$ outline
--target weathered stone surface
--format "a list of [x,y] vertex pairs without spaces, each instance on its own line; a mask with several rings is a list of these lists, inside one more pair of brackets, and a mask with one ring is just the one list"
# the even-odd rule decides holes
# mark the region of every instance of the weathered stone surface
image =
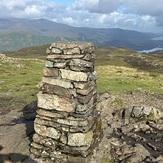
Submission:
[[76,103],[72,100],[64,98],[62,98],[56,95],[48,94],[44,94],[41,92],[40,91],[37,95],[38,99],[38,107],[43,108],[49,110],[55,110],[69,112],[74,112],[76,105]]
[[76,121],[78,120],[63,119],[56,119],[56,123],[57,122],[64,125],[73,126],[87,126],[89,122],[87,121],[89,120],[84,120],[78,121],[80,120]]
[[89,88],[91,86],[96,85],[95,82],[96,81],[88,81],[86,82],[74,82],[74,84],[75,88],[84,89],[84,90]]
[[61,77],[64,79],[66,79],[74,81],[87,81],[88,77],[88,74],[87,73],[79,72],[75,72],[70,70],[60,69],[61,73]]
[[96,88],[88,94],[84,96],[82,95],[77,95],[77,97],[78,101],[82,104],[86,104],[90,101],[93,96],[96,97],[97,95]]
[[77,92],[79,94],[83,95],[87,95],[96,88],[94,87],[96,86],[91,86],[87,89],[77,89],[76,93]]
[[59,55],[48,55],[47,58],[48,60],[53,59],[75,59],[82,58],[85,56],[80,54],[81,55],[74,55],[76,54],[72,55],[65,55],[61,54]]
[[59,70],[56,68],[44,68],[43,73],[44,76],[47,77],[58,77],[59,75]]
[[41,92],[42,91],[45,93],[54,94],[69,98],[72,98],[72,96],[76,96],[76,91],[73,89],[68,89],[61,87],[57,85],[44,84],[41,88]]
[[58,48],[62,50],[73,49],[75,50],[73,51],[76,51],[78,47],[80,49],[80,53],[78,54],[83,53],[90,53],[94,52],[95,49],[92,43],[82,42],[56,42],[51,44],[50,49],[54,48]]
[[46,54],[50,54],[51,52],[51,51],[48,47],[46,50]]
[[54,46],[51,50],[51,52],[57,54],[61,54],[62,52],[63,51],[58,48],[54,48]]
[[95,58],[95,53],[89,54],[91,53],[86,53],[88,54],[84,54],[86,55],[81,59],[89,61]]
[[73,47],[75,48],[65,49],[64,48],[63,53],[66,54],[70,55],[73,54],[81,54],[81,52],[79,48],[80,47]]
[[47,110],[39,109],[38,108],[37,113],[38,115],[43,116],[54,118],[63,118],[64,116],[58,113],[55,113]]
[[97,75],[95,70],[94,72],[90,73],[89,76],[88,80],[93,81],[95,81],[97,79]]
[[79,59],[72,59],[70,63],[70,66],[74,66],[85,67],[92,67],[93,65],[93,63],[91,62]]
[[71,82],[66,81],[58,79],[49,78],[45,77],[43,77],[42,80],[42,82],[47,83],[53,85],[55,85],[66,88],[73,88],[73,86]]
[[90,157],[85,158],[81,157],[75,157],[69,156],[68,159],[68,163],[89,163],[90,161]]
[[45,62],[45,67],[52,68],[53,68],[54,62],[47,60]]
[[41,135],[49,137],[54,139],[57,140],[59,139],[61,135],[60,131],[52,127],[47,127],[42,125],[34,124],[34,128],[36,132],[37,133]]
[[46,59],[44,74],[42,81],[39,85],[41,92],[38,93],[38,109],[34,125],[36,133],[34,135],[32,147],[32,153],[39,158],[35,161],[42,162],[42,161],[47,162],[66,163],[78,160],[84,162],[89,159],[76,159],[75,156],[87,157],[93,150],[99,141],[102,133],[101,123],[99,123],[99,118],[100,112],[96,110],[97,97],[96,84],[96,73],[94,70],[94,59],[95,55],[94,52],[95,48],[91,43],[65,42],[56,42],[51,45],[47,51],[48,55]]
[[124,110],[124,115],[125,123],[127,124],[132,121],[147,120],[158,120],[161,116],[161,114],[158,109],[152,107],[146,106],[132,106],[130,107],[129,107],[125,109]]
[[75,112],[79,114],[85,114],[90,111],[95,109],[96,99],[96,98],[94,95],[89,101],[87,104],[88,105],[78,104],[76,107]]
[[66,62],[54,62],[53,67],[60,68],[65,68],[67,64]]
[[42,149],[43,147],[43,146],[37,143],[33,142],[32,141],[31,146],[32,146],[37,149]]
[[67,135],[64,133],[62,133],[60,140],[63,144],[67,144]]
[[70,65],[70,69],[76,71],[91,72],[93,71],[93,64],[94,63],[83,60],[79,59],[72,59],[69,65]]
[[86,133],[69,133],[68,136],[68,145],[71,146],[75,146],[79,147],[82,146],[86,146],[90,147],[91,144],[93,139],[93,131],[90,131]]
[[42,117],[38,116],[37,117],[35,120],[35,123],[41,125],[45,126],[54,127],[59,129],[61,126],[60,124],[55,124],[57,123],[52,122],[52,119],[48,120],[44,117],[40,116]]

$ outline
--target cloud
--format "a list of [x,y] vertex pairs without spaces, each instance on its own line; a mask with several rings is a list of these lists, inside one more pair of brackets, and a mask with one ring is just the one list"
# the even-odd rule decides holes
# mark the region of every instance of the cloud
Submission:
[[48,13],[49,10],[53,11],[52,9],[56,7],[56,5],[55,4],[51,2],[52,3],[46,3],[42,0],[9,0],[1,0],[0,3],[0,8],[1,12],[0,13],[0,17],[7,17],[24,18],[35,18],[43,16],[45,16],[47,12]]
[[69,24],[69,25],[81,27],[82,26],[89,27],[112,28],[114,27],[119,28],[124,28],[131,29],[142,30],[146,31],[158,27],[163,27],[163,5],[162,0],[156,0],[158,1],[150,0],[75,0],[71,6],[61,5],[53,2],[53,0],[0,0],[0,18],[7,18],[11,17],[18,18],[26,18],[30,19],[39,18],[43,18],[55,21],[61,23]]
[[90,12],[97,13],[110,13],[114,11],[119,7],[120,7],[122,3],[120,2],[123,0],[76,0],[73,5],[73,9],[78,10],[89,10]]
[[93,24],[94,27],[111,27],[124,28],[143,31],[149,32],[153,30],[157,32],[163,32],[161,27],[163,27],[163,5],[162,0],[157,0],[157,2],[152,0],[134,0],[136,1],[128,0],[96,0],[92,2],[95,2],[91,4],[92,0],[76,0],[72,7],[72,9],[78,11],[91,13],[86,15],[91,16],[93,13],[94,17],[94,22],[96,23],[92,23],[91,17],[87,17],[90,19],[90,24]]

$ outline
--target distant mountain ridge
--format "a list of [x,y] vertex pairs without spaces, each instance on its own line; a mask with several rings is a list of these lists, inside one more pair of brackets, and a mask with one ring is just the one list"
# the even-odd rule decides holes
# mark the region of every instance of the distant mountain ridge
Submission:
[[24,47],[31,46],[43,45],[48,44],[55,41],[88,41],[92,42],[96,45],[107,46],[112,46],[119,47],[121,46],[129,48],[133,50],[138,50],[151,49],[157,47],[163,47],[163,40],[154,39],[162,36],[156,34],[150,33],[144,33],[136,31],[119,29],[117,28],[96,28],[78,27],[74,27],[67,25],[43,19],[27,20],[29,19],[0,19],[0,52],[5,51],[13,50],[17,50]]

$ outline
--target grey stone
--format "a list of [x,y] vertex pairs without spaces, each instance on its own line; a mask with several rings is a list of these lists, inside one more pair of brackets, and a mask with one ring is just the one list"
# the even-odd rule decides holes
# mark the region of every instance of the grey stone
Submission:
[[95,58],[95,53],[89,54],[91,53],[86,53],[88,54],[84,54],[86,55],[81,59],[89,61]]
[[53,66],[54,62],[47,60],[45,62],[45,67],[52,68],[53,68]]
[[38,108],[37,113],[38,115],[43,116],[54,118],[62,118],[65,117],[61,114],[52,112],[47,110],[39,109]]
[[90,147],[91,144],[93,139],[93,131],[89,131],[86,133],[69,133],[68,136],[68,145],[71,146],[75,146],[79,147],[82,146],[86,146]]
[[64,112],[74,112],[75,110],[76,104],[77,103],[72,100],[64,98],[62,98],[56,95],[50,94],[44,94],[41,92],[40,91],[37,95],[38,99],[38,107],[43,108],[49,110],[56,110]]
[[62,52],[63,51],[58,48],[54,48],[54,46],[51,50],[51,52],[57,54],[61,54]]
[[67,144],[67,135],[64,134],[66,133],[62,133],[60,140],[63,144]]
[[73,89],[68,89],[61,87],[57,85],[44,84],[41,88],[41,91],[45,92],[43,93],[55,94],[63,97],[72,98],[74,96],[76,96],[76,91]]
[[97,75],[95,70],[94,72],[90,73],[88,79],[88,80],[93,81],[97,80]]
[[57,68],[44,68],[43,73],[44,76],[47,77],[58,77],[59,76],[59,72]]
[[77,48],[79,48],[82,54],[83,53],[90,53],[94,52],[95,49],[92,43],[86,42],[54,42],[56,43],[52,43],[50,47],[51,48],[56,47],[54,48],[58,48],[62,50],[72,49],[76,49],[74,50],[75,52]]
[[97,95],[96,88],[94,89],[88,94],[84,96],[82,95],[77,95],[77,97],[78,101],[82,104],[86,104],[90,101],[93,96],[95,101]]
[[48,55],[47,58],[48,60],[55,59],[75,59],[82,58],[85,56],[83,55],[74,55],[76,54],[72,55],[67,55],[61,54],[59,55]]
[[88,77],[88,74],[86,73],[80,72],[76,72],[69,70],[64,69],[60,69],[61,73],[61,75],[62,79],[66,79],[74,81],[87,81]]
[[87,95],[96,88],[94,87],[96,86],[91,86],[87,89],[78,89],[75,91],[79,94],[83,95]]
[[77,71],[89,71],[89,72],[93,71],[93,64],[94,63],[90,62],[84,60],[78,59],[72,59],[69,65],[70,65],[70,69]]
[[75,88],[84,89],[84,90],[89,88],[90,86],[95,85],[95,82],[93,81],[88,81],[86,82],[74,82],[74,84]]
[[132,115],[131,116],[136,118],[140,118],[142,114],[142,111],[143,107],[137,106],[133,106]]
[[89,122],[87,121],[89,120],[80,120],[82,121],[77,120],[79,121],[67,119],[56,119],[56,122],[64,125],[73,126],[87,126]]
[[64,80],[51,78],[43,77],[42,80],[42,82],[47,83],[52,85],[56,85],[64,88],[73,88],[73,86],[71,82],[65,81]]
[[53,67],[60,68],[65,68],[67,64],[66,62],[54,62]]
[[35,132],[41,135],[49,137],[54,139],[57,140],[59,139],[61,135],[60,131],[56,129],[53,127],[47,127],[42,125],[34,124],[34,126]]
[[70,63],[71,66],[75,66],[84,67],[91,67],[94,65],[92,64],[94,63],[90,62],[80,59],[72,59]]
[[51,52],[51,51],[48,47],[46,50],[47,55],[48,54],[52,53]]
[[65,49],[64,48],[63,53],[68,55],[77,54],[81,54],[80,49],[78,47],[74,47],[74,48]]

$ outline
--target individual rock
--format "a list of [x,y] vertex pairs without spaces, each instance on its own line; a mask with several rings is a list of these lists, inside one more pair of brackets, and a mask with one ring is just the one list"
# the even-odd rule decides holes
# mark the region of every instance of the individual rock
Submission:
[[86,133],[69,133],[68,136],[68,145],[71,146],[78,146],[76,147],[85,146],[90,147],[91,144],[93,139],[93,131],[90,131]]
[[69,70],[64,69],[60,69],[62,79],[65,79],[75,81],[81,81],[86,82],[88,78],[88,74],[86,73],[80,72],[76,72]]
[[59,130],[58,130],[53,127],[48,127],[41,125],[39,125],[35,123],[34,126],[35,132],[39,134],[39,135],[46,136],[52,138],[56,140],[60,138],[61,134]]
[[60,79],[56,79],[44,77],[43,76],[42,81],[43,83],[52,84],[50,85],[55,85],[65,88],[73,88],[73,86],[71,82],[62,80]]
[[57,68],[44,68],[43,73],[44,76],[47,77],[59,77],[59,72]]
[[65,98],[65,99],[60,97],[56,95],[48,94],[44,94],[41,92],[37,94],[38,100],[38,107],[43,108],[49,110],[55,110],[69,112],[73,112],[75,111],[76,103],[75,101],[71,100]]
[[57,54],[61,54],[63,51],[58,48],[54,48],[54,46],[51,50],[51,52]]
[[73,89],[69,89],[61,87],[62,86],[47,84],[43,84],[40,89],[43,93],[55,94],[63,97],[69,98],[73,98],[73,95],[75,98],[76,94],[76,91]]

